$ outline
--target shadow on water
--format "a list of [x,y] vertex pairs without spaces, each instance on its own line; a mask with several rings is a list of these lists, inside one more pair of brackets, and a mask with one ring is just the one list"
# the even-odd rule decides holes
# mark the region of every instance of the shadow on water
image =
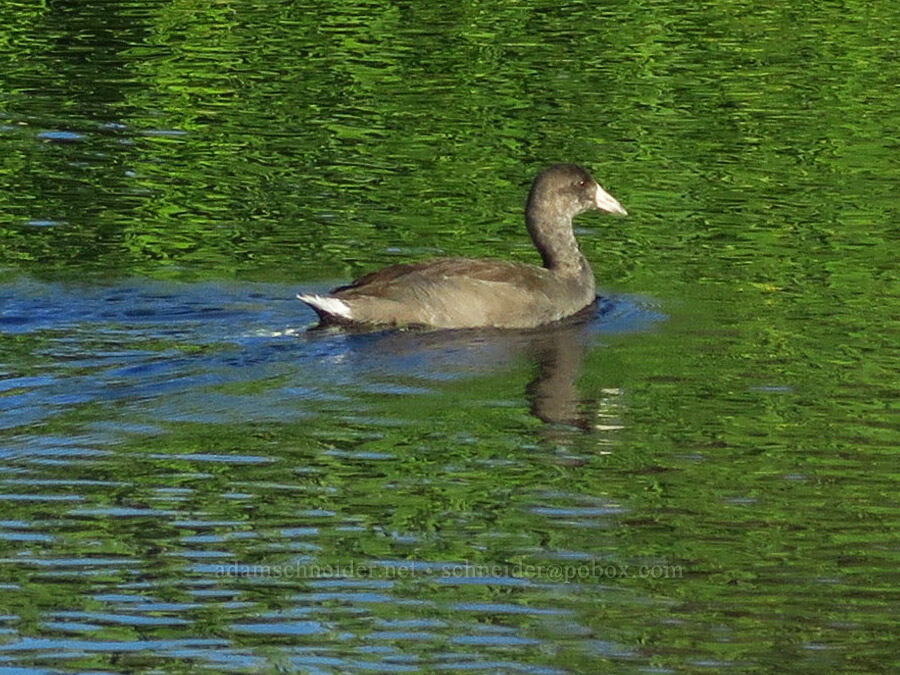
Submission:
[[0,288],[0,327],[8,350],[16,350],[16,357],[6,363],[0,410],[0,429],[38,422],[73,406],[95,403],[139,405],[159,420],[217,422],[240,418],[249,421],[284,420],[310,413],[308,401],[353,397],[354,393],[409,394],[428,390],[443,381],[494,374],[526,358],[535,364],[537,374],[526,391],[533,414],[544,421],[586,427],[590,423],[579,415],[577,381],[584,355],[602,335],[644,331],[662,316],[640,298],[616,295],[600,298],[594,306],[562,324],[525,331],[484,330],[344,332],[308,330],[315,317],[294,299],[293,288],[283,285],[248,283],[172,284],[138,281],[109,286],[80,286],[21,280]]

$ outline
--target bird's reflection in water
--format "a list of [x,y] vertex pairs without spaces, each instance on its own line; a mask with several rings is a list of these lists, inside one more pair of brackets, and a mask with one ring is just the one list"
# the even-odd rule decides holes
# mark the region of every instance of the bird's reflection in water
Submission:
[[602,417],[605,398],[617,398],[617,389],[607,389],[595,403],[588,402],[579,390],[578,383],[585,357],[599,333],[628,331],[626,327],[614,323],[604,327],[604,315],[613,312],[614,302],[600,300],[564,322],[527,330],[383,331],[378,333],[343,334],[349,340],[343,347],[355,365],[370,373],[376,371],[402,377],[406,374],[435,379],[454,378],[495,373],[523,359],[533,360],[536,374],[524,390],[532,415],[545,422],[589,431],[597,428],[598,415]]
[[528,344],[528,350],[537,367],[536,377],[525,387],[532,414],[544,422],[569,425],[587,430],[592,426],[581,405],[582,397],[577,385],[591,337],[589,330],[590,315],[534,333]]

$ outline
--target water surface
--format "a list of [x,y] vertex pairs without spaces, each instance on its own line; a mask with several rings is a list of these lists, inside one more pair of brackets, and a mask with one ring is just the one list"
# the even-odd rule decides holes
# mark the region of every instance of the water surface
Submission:
[[[126,1],[9,5],[0,16],[0,296],[0,667],[15,672],[364,672],[885,672],[896,666],[896,284],[898,12],[892,5],[791,6],[775,3],[508,3],[456,5],[271,2],[208,5]],[[562,326],[524,332],[307,332],[315,315],[292,297],[300,289],[319,291],[382,265],[444,254],[536,261],[520,215],[529,182],[539,168],[559,160],[582,162],[627,207],[629,219],[580,216],[577,233],[597,274],[601,297],[592,311]]]

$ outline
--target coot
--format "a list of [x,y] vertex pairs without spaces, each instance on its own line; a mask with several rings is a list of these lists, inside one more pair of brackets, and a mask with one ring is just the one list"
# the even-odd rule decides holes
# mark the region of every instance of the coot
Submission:
[[578,214],[595,209],[627,216],[625,209],[582,168],[573,164],[556,164],[542,171],[533,182],[526,206],[526,226],[543,261],[543,266],[488,259],[444,258],[423,262],[391,266],[364,276],[325,295],[300,293],[297,297],[317,311],[321,325],[422,326],[445,329],[487,327],[506,328],[529,328],[559,320],[579,312],[595,300],[595,279],[590,265],[579,249],[573,231],[572,219]]

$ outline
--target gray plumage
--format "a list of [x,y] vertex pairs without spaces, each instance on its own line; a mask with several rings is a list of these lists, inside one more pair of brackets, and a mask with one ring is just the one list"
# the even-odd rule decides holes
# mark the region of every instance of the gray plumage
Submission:
[[588,210],[597,209],[625,215],[625,211],[617,201],[604,191],[585,170],[571,164],[558,164],[545,169],[533,182],[526,206],[526,226],[543,260],[544,267],[489,259],[442,258],[425,262],[395,265],[369,274],[324,296],[305,294],[297,295],[318,313],[322,324],[407,326],[416,325],[438,328],[471,328],[475,327],[528,328],[556,321],[576,313],[595,300],[595,283],[592,269],[578,247],[572,228],[572,218]]

